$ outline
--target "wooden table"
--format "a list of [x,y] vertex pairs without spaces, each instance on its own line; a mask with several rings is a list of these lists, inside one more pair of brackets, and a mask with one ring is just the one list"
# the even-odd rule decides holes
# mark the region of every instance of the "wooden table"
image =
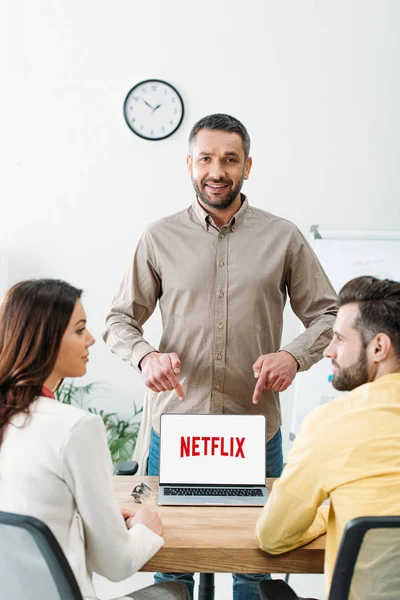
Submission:
[[[141,570],[153,572],[188,572],[211,573],[221,572],[252,573],[323,573],[325,542],[325,536],[320,537],[307,545],[282,555],[272,556],[260,550],[255,537],[255,526],[261,507],[193,507],[161,506],[157,505],[158,477],[115,476],[114,481],[116,496],[119,504],[135,511],[141,506],[134,502],[130,494],[134,486],[141,482],[148,484],[156,493],[145,502],[157,511],[163,520],[165,545]],[[267,488],[270,492],[274,479],[267,479]],[[202,597],[213,598],[212,594],[206,594]]]

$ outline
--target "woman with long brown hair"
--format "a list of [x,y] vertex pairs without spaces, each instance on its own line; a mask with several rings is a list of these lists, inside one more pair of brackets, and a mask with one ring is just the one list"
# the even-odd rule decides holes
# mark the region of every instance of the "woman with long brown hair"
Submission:
[[[0,510],[34,516],[48,525],[60,544],[73,570],[84,598],[95,598],[91,576],[94,571],[116,582],[127,577],[142,567],[162,546],[162,524],[157,514],[145,507],[134,515],[125,509],[119,510],[113,491],[111,458],[108,450],[105,429],[101,418],[76,407],[59,403],[54,398],[53,391],[65,377],[78,377],[85,374],[90,348],[95,341],[86,326],[86,316],[80,299],[82,291],[60,280],[42,279],[21,282],[9,290],[0,306]],[[137,600],[187,599],[187,588],[182,584],[157,584],[129,595]]]

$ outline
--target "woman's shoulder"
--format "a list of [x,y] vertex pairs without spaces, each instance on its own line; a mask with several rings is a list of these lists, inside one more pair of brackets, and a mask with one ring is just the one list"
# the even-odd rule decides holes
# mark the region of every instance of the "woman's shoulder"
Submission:
[[81,422],[97,422],[101,418],[75,405],[61,403],[58,400],[46,397],[40,397],[31,405],[31,414],[34,419],[38,419],[49,422],[56,428],[66,431],[73,429]]

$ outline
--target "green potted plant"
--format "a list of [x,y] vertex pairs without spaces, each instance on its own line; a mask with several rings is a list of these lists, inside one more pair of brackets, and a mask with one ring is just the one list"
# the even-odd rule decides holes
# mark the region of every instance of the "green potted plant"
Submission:
[[123,419],[115,412],[106,412],[102,409],[98,410],[90,405],[93,393],[99,389],[103,385],[99,382],[95,382],[82,386],[75,386],[73,381],[69,382],[64,382],[55,393],[56,399],[63,403],[78,406],[93,414],[99,415],[103,421],[107,431],[108,443],[112,459],[114,463],[128,460],[132,458],[133,453],[136,443],[140,425],[140,420],[139,416],[142,412],[142,408],[138,409],[134,403],[133,407],[134,411],[132,416],[127,419]]

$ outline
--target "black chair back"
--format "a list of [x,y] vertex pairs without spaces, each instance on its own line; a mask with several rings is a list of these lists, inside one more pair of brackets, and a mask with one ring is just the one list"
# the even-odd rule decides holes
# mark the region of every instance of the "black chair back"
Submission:
[[347,524],[340,545],[336,562],[329,596],[329,600],[399,600],[400,596],[400,516],[392,517],[362,517],[354,519]]
[[33,517],[4,512],[0,512],[0,597],[9,600],[83,600],[80,590],[70,566],[60,546],[49,528],[41,521]]

